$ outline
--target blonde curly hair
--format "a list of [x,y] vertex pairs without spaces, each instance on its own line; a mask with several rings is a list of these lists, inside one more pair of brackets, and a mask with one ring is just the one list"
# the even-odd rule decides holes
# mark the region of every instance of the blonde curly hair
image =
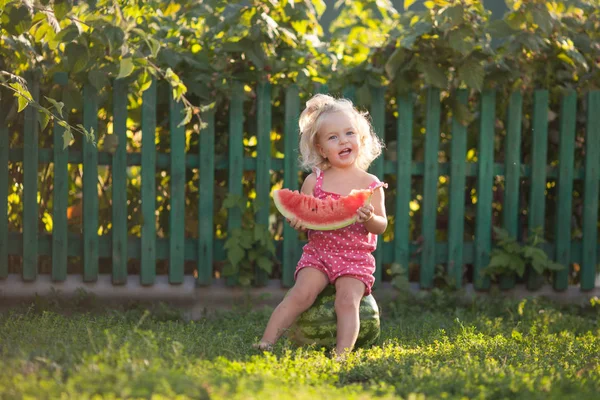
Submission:
[[327,160],[320,155],[316,147],[317,136],[324,117],[331,113],[342,112],[347,112],[360,138],[361,149],[356,161],[359,168],[367,170],[371,163],[381,154],[384,144],[374,131],[368,117],[368,112],[361,112],[356,109],[351,101],[343,98],[337,99],[331,96],[323,94],[317,94],[307,101],[306,106],[299,118],[300,140],[299,146],[300,154],[300,164],[303,169],[310,171],[316,167],[322,170],[329,168]]

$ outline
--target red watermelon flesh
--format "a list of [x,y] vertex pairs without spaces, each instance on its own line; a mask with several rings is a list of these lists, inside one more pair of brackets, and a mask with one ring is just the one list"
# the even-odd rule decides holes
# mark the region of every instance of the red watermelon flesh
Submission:
[[273,191],[274,203],[281,214],[288,219],[298,219],[306,228],[316,230],[333,230],[342,228],[351,225],[356,221],[358,208],[369,204],[374,189],[353,190],[348,196],[343,196],[338,199],[327,198],[325,199],[319,199],[315,197],[287,189],[282,189]]

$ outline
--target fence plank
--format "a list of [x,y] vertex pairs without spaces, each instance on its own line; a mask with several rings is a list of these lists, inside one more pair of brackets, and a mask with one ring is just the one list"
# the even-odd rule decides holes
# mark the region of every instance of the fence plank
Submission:
[[585,165],[584,210],[583,219],[583,248],[581,272],[581,290],[592,290],[595,286],[595,279],[597,258],[598,236],[598,204],[600,168],[599,162],[600,158],[600,91],[594,91],[587,94],[587,113]]
[[493,174],[494,140],[496,95],[494,90],[486,90],[482,93],[481,100],[480,133],[479,141],[477,194],[475,240],[474,273],[473,279],[476,289],[480,290],[489,288],[489,278],[482,276],[482,270],[489,264],[491,247],[492,202],[493,188]]
[[[270,197],[270,171],[271,149],[271,87],[270,83],[262,82],[258,84],[257,97],[257,159],[256,182],[256,200],[259,207],[256,213],[256,222],[263,226],[269,226],[269,216],[271,200]],[[267,282],[269,274],[256,265],[255,268],[255,277],[257,286],[264,286]]]
[[[99,209],[98,200],[98,151],[96,145],[92,143],[88,140],[84,138],[83,143],[83,234],[84,238],[83,253],[84,263],[83,280],[87,282],[96,280],[98,273],[98,259],[99,255],[98,244],[98,221],[99,217],[98,213]],[[93,130],[94,140],[97,141],[98,135],[98,105],[97,90],[88,83],[84,87],[83,125],[89,131]]]
[[198,186],[199,190],[198,217],[198,246],[199,251],[197,264],[198,274],[197,283],[200,285],[211,285],[213,274],[213,240],[215,232],[213,225],[214,217],[214,184],[215,172],[214,167],[215,145],[215,114],[213,109],[202,116],[203,120],[208,125],[199,133],[199,174],[200,178]]
[[[38,141],[39,133],[38,112],[33,106],[29,106],[25,109],[24,134],[23,179],[23,235],[24,241],[23,268],[22,272],[24,281],[36,280],[38,269],[38,226],[39,206],[37,197],[38,193]],[[39,101],[39,82],[37,76],[35,78],[33,73],[27,73],[26,75],[31,95],[35,101]]]
[[440,91],[436,88],[429,88],[427,92],[427,104],[426,119],[424,188],[423,194],[422,215],[422,235],[423,239],[420,272],[420,284],[421,288],[432,288],[436,264],[435,257],[437,207],[437,189],[439,177],[438,175],[439,167],[438,158],[440,127],[441,108],[440,101]]
[[[63,281],[67,278],[68,246],[67,237],[68,225],[67,214],[69,190],[68,161],[68,157],[69,149],[64,147],[63,135],[66,129],[59,125],[55,119],[53,126],[53,157],[54,164],[53,193],[53,208],[52,212],[53,218],[52,241],[52,270],[51,275],[53,281]],[[62,86],[66,85],[68,77],[66,73],[58,73],[54,75],[54,82]],[[68,118],[66,109],[63,113],[64,119]]]
[[[465,213],[465,191],[466,177],[465,173],[466,167],[467,131],[467,127],[460,122],[457,117],[453,115],[452,126],[451,161],[449,204],[449,217],[448,240],[449,249],[448,268],[448,273],[457,288],[462,286],[463,266],[464,215]],[[467,105],[468,93],[466,90],[459,90],[456,94],[457,101],[461,104]]]
[[[521,158],[522,95],[519,91],[511,94],[507,116],[507,135],[505,145],[505,175],[504,190],[503,213],[503,225],[505,229],[511,237],[518,239],[519,196]],[[500,278],[500,287],[503,289],[509,289],[514,287],[515,281],[515,277],[505,275]]]
[[154,78],[150,87],[142,94],[142,128],[141,193],[142,202],[141,207],[142,218],[141,237],[142,248],[141,261],[140,281],[142,285],[150,285],[154,284],[156,276],[156,261],[157,257],[156,246],[156,125],[157,81]]
[[[112,263],[112,280],[113,284],[125,284],[127,281],[127,252],[128,220],[127,189],[127,128],[126,124],[127,118],[127,86],[123,80],[118,79],[113,82],[113,133],[118,141],[118,145],[114,151],[112,163],[112,230],[113,234]],[[142,114],[145,114],[143,107]]]
[[556,290],[565,290],[568,286],[569,266],[571,262],[570,256],[571,236],[572,231],[571,227],[572,209],[573,179],[574,149],[574,143],[576,122],[577,100],[576,92],[572,91],[567,91],[562,99],[560,115],[560,136],[558,190],[556,213],[556,232],[555,237],[556,261],[560,264],[565,266],[565,269],[556,273],[554,281],[554,286]]
[[10,144],[8,134],[8,121],[6,121],[6,110],[0,109],[0,279],[8,277],[8,197],[9,177],[8,172],[9,164],[9,148]]
[[[237,84],[232,90],[232,95],[229,110],[229,168],[228,185],[229,195],[243,197],[243,187],[242,183],[244,168],[243,128],[245,119],[243,107],[244,97],[243,86]],[[233,207],[228,210],[228,226],[227,231],[230,232],[234,229],[241,227],[242,219],[242,214],[240,209]],[[238,276],[229,276],[227,279],[227,285],[234,285],[238,283]]]
[[[373,129],[383,142],[385,138],[385,88],[383,87],[372,88],[372,98],[370,114],[372,119]],[[376,262],[376,268],[374,273],[375,281],[373,287],[377,288],[382,280],[383,273],[383,248],[382,246],[383,236],[379,234],[377,247],[373,254]],[[370,172],[376,176],[382,181],[384,181],[384,155],[383,153],[371,164]]]
[[185,223],[185,187],[186,181],[185,158],[186,136],[185,127],[179,125],[183,118],[183,103],[175,101],[170,95],[170,113],[169,117],[170,125],[171,153],[170,184],[170,209],[169,222],[170,244],[169,273],[169,283],[179,283],[183,282],[184,267],[184,245]]
[[[284,147],[284,187],[290,190],[299,190],[298,173],[297,149],[298,137],[298,120],[300,112],[300,104],[299,91],[297,85],[292,85],[286,89],[285,106]],[[299,240],[297,231],[291,227],[288,223],[284,222],[283,233],[283,260],[282,281],[283,287],[291,287],[294,283],[294,276],[295,268],[300,256]]]
[[348,86],[343,88],[342,94],[344,98],[351,100],[353,102],[355,101],[356,97],[356,87],[352,85],[350,85]]
[[397,97],[398,107],[398,118],[396,127],[397,131],[396,154],[397,159],[396,170],[396,193],[394,238],[394,261],[399,264],[404,274],[408,277],[410,254],[410,207],[412,178],[412,143],[414,106],[413,99],[411,94],[405,94]]
[[[545,198],[547,171],[548,110],[549,98],[548,90],[536,90],[534,94],[532,133],[533,138],[532,145],[531,172],[528,214],[529,234],[533,234],[537,228],[543,236],[545,227]],[[527,285],[528,289],[533,290],[539,288],[543,283],[542,277],[530,267],[528,267]]]

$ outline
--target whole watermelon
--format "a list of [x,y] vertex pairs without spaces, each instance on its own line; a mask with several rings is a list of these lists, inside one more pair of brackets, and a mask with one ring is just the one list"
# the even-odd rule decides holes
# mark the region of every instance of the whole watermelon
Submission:
[[[288,331],[288,337],[295,343],[299,345],[310,345],[314,344],[320,347],[332,348],[336,346],[337,320],[334,304],[336,291],[334,285],[329,285],[320,293],[312,306],[298,317]],[[360,323],[360,330],[355,347],[369,346],[374,343],[378,338],[380,334],[380,327],[379,308],[373,296],[369,295],[362,298],[359,309]]]

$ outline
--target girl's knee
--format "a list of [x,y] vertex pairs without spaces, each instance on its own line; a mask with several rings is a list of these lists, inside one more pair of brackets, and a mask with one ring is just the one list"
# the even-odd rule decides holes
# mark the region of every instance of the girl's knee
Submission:
[[335,303],[334,304],[336,313],[343,313],[354,312],[358,310],[360,303],[361,297],[355,295],[350,293],[336,293]]
[[316,295],[306,290],[292,290],[289,296],[291,301],[298,307],[304,310],[308,309],[314,302],[316,298]]

